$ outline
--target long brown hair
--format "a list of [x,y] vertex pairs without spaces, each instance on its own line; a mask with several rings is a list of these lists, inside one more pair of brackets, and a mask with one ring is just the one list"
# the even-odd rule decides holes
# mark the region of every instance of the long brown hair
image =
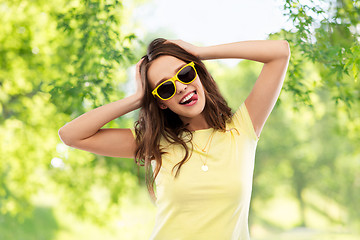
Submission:
[[[142,100],[138,121],[135,122],[135,128],[137,148],[135,154],[135,161],[138,166],[145,166],[145,179],[148,191],[154,203],[156,199],[154,191],[154,183],[162,164],[162,154],[166,153],[165,149],[160,149],[160,138],[163,137],[169,142],[173,144],[180,144],[185,150],[185,155],[183,159],[175,165],[172,171],[172,173],[177,165],[178,167],[175,175],[175,179],[178,175],[181,167],[189,158],[189,149],[186,143],[191,141],[192,137],[192,133],[186,127],[177,114],[168,109],[160,109],[155,98],[153,97],[151,88],[147,76],[147,72],[153,61],[160,56],[165,55],[173,56],[187,63],[194,61],[197,72],[204,89],[206,103],[203,111],[206,120],[209,126],[215,129],[225,130],[227,121],[231,118],[232,114],[231,109],[227,104],[226,100],[221,95],[217,85],[205,66],[199,58],[191,54],[176,44],[169,42],[163,43],[167,40],[163,38],[157,38],[150,43],[143,61],[140,67],[140,71],[141,79],[144,85],[145,94]],[[183,132],[189,132],[190,140],[186,141],[180,137]],[[151,163],[154,159],[156,162],[156,169],[152,175]]]

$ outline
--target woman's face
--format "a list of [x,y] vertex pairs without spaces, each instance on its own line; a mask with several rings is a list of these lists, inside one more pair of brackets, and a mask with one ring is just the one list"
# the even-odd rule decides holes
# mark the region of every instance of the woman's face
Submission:
[[[158,99],[159,107],[163,109],[168,108],[178,115],[182,120],[189,119],[193,118],[201,114],[205,106],[205,96],[203,87],[198,75],[193,82],[189,84],[184,84],[178,81],[175,81],[176,87],[176,93],[171,99],[167,100],[162,100],[156,97]],[[162,79],[169,79],[173,77],[177,73],[180,68],[187,63],[175,57],[171,56],[161,56],[153,61],[148,71],[147,75],[151,89],[152,91],[159,83],[160,85]],[[187,96],[193,96],[189,99],[191,102],[187,104],[181,103]]]

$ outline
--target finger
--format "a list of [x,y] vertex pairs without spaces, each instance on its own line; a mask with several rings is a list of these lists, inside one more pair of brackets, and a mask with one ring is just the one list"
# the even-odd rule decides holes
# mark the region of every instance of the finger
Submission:
[[136,69],[138,69],[139,71],[141,63],[143,62],[144,58],[143,58],[139,60],[136,65]]
[[141,63],[144,59],[145,58],[143,58],[139,60],[136,65],[140,65]]
[[180,40],[167,40],[163,43],[167,44],[165,43],[169,43],[178,44],[176,43]]
[[140,59],[136,65],[136,78],[139,79],[140,79],[140,68],[142,61],[143,63],[144,58]]

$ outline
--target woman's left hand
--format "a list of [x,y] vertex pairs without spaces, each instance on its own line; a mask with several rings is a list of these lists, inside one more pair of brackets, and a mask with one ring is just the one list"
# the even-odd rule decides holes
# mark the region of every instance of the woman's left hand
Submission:
[[182,40],[167,40],[165,43],[169,41],[170,42],[174,43],[178,45],[185,50],[190,53],[199,58],[200,58],[200,53],[201,47],[196,46]]

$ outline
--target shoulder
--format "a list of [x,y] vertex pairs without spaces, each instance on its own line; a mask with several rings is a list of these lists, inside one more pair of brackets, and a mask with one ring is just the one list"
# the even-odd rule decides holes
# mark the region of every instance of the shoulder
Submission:
[[244,132],[247,136],[253,140],[258,141],[259,139],[255,132],[252,121],[249,114],[248,110],[245,104],[245,102],[243,102],[236,110],[234,114],[232,116],[230,121],[228,125],[228,127],[232,128],[230,127],[236,128],[242,132]]

